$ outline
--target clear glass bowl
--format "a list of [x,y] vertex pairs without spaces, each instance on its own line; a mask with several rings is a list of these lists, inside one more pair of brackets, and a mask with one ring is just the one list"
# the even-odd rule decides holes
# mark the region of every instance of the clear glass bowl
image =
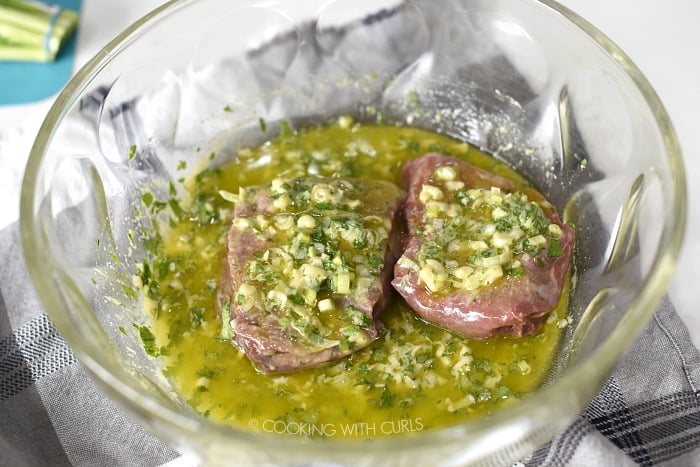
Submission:
[[[22,190],[21,228],[28,265],[39,295],[59,330],[103,390],[137,421],[178,450],[194,454],[202,463],[343,465],[507,463],[529,453],[571,422],[598,390],[616,362],[649,321],[673,272],[683,237],[686,208],[684,171],[675,132],[655,92],[629,59],[601,33],[572,12],[551,1],[511,0],[476,0],[389,2],[378,2],[320,1],[188,0],[168,3],[130,27],[80,70],[57,99],[43,124],[31,153]],[[149,222],[134,217],[133,208],[145,188],[162,194],[181,160],[194,169],[210,151],[217,155],[209,164],[220,164],[239,147],[260,142],[259,118],[265,119],[271,132],[285,119],[297,127],[349,112],[359,118],[374,118],[381,112],[387,121],[429,128],[460,138],[487,150],[531,179],[576,227],[575,285],[570,294],[571,322],[545,386],[529,398],[490,417],[445,429],[366,442],[307,439],[253,433],[215,424],[189,411],[134,333],[122,334],[118,328],[149,321],[139,301],[125,291],[145,246],[127,234]]]

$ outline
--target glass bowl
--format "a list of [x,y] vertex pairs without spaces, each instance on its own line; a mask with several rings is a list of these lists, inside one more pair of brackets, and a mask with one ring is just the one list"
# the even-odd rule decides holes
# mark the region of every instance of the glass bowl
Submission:
[[[552,1],[514,0],[478,0],[382,2],[316,1],[188,0],[169,2],[123,32],[75,75],[51,108],[31,152],[22,189],[21,230],[28,266],[38,293],[59,330],[102,389],[140,424],[181,452],[189,453],[204,464],[421,465],[504,464],[530,453],[570,423],[596,393],[615,364],[649,321],[672,275],[682,242],[686,209],[684,170],[678,143],[667,114],[652,88],[623,52],[583,19]],[[556,206],[577,232],[574,285],[570,293],[571,324],[567,327],[554,364],[543,387],[524,401],[482,419],[448,428],[369,441],[314,439],[264,434],[216,424],[190,411],[161,371],[159,360],[148,356],[137,333],[122,330],[150,322],[140,297],[128,285],[147,246],[133,232],[152,223],[133,213],[145,190],[162,196],[184,162],[190,168],[222,164],[242,147],[261,142],[261,120],[272,134],[285,121],[298,128],[343,114],[432,129],[480,146],[530,179]]]

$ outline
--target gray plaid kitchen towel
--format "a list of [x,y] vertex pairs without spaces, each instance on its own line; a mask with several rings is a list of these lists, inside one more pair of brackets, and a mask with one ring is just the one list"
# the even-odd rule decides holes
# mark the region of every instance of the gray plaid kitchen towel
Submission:
[[[21,251],[17,223],[0,231],[0,394],[0,466],[156,466],[176,458],[178,454],[135,424],[108,400],[93,383],[44,312],[30,282]],[[671,303],[667,299],[660,304],[652,321],[581,416],[565,431],[516,466],[588,466],[658,465],[673,466],[700,465],[700,354],[692,344],[686,328],[676,314]]]
[[0,359],[0,466],[156,466],[172,459],[178,455],[138,426],[116,408],[95,386],[46,315],[33,289],[25,264],[20,243],[18,224],[13,224],[0,231]]
[[[91,380],[46,315],[29,279],[21,249],[17,223],[0,230],[0,466],[157,466],[178,458],[178,454],[135,424],[106,398]],[[618,365],[600,392],[571,426],[516,466],[549,466],[700,465],[700,355],[692,343],[687,330],[669,300],[660,304],[654,317],[638,340]],[[381,35],[371,30],[374,23],[398,20],[392,12],[369,17],[357,28],[334,32],[328,39],[333,45],[336,58],[348,59],[369,47],[386,51],[379,55],[402,61],[415,53],[385,31],[392,25],[383,27]],[[272,46],[249,57],[256,76],[265,86],[276,87],[275,78],[280,76],[270,64],[285,49]],[[306,76],[301,67],[320,65],[316,56],[310,56],[296,69],[284,74],[286,80]],[[18,180],[11,186],[0,186],[0,199],[16,199],[20,189]],[[392,62],[381,63],[385,71],[392,72]],[[0,143],[0,171],[5,157]],[[507,66],[507,62],[493,62],[488,66]],[[284,46],[284,39],[274,44]]]

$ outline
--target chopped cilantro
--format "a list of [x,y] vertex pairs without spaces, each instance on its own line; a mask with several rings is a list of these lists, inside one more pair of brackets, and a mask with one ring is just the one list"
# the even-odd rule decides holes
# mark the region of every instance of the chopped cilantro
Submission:
[[184,216],[184,212],[182,208],[180,207],[179,202],[175,199],[174,198],[169,200],[168,204],[177,218],[183,218]]
[[393,406],[396,398],[395,394],[392,394],[387,386],[384,386],[381,393],[380,398],[376,403],[377,408],[389,408]]
[[153,255],[157,254],[162,241],[159,235],[155,235],[155,236],[148,238],[144,241],[144,248]]
[[297,305],[302,305],[306,302],[305,301],[303,297],[297,294],[291,294],[286,297],[291,301],[291,302]]
[[147,207],[150,207],[154,200],[154,196],[151,192],[147,192],[143,194],[142,193],[141,199],[142,203]]
[[148,260],[144,259],[141,264],[139,274],[141,281],[144,286],[148,285],[151,279],[151,269]]
[[195,307],[190,310],[190,320],[193,327],[199,327],[204,320],[203,316],[205,309],[204,307]]
[[468,189],[464,188],[460,188],[454,195],[455,199],[465,204],[470,200],[470,196],[468,192]]
[[292,135],[293,133],[290,123],[286,120],[282,120],[281,123],[281,127],[280,136],[283,137],[287,137]]
[[314,242],[323,243],[325,240],[325,234],[323,230],[323,226],[319,224],[314,230],[311,235],[311,237]]
[[410,151],[415,153],[416,152],[420,151],[421,146],[419,142],[415,140],[411,139],[407,139],[409,140],[405,140],[406,148]]
[[155,341],[155,337],[151,331],[147,326],[140,326],[134,322],[133,326],[139,331],[139,335],[142,341],[145,350],[147,354],[153,357],[157,357],[161,354],[161,350],[156,345]]
[[161,261],[157,261],[158,273],[158,279],[163,280],[167,275],[170,270],[170,266],[171,262],[169,258],[165,257],[163,258],[159,260]]
[[132,287],[123,284],[122,288],[124,292],[129,298],[136,299],[138,296],[136,292]]
[[363,249],[367,248],[368,244],[368,242],[367,238],[362,237],[364,238],[356,238],[353,243],[354,248],[359,249]]
[[547,255],[550,258],[560,257],[562,254],[562,247],[561,243],[558,239],[552,238],[550,241],[548,250]]
[[128,161],[130,161],[134,159],[137,153],[137,149],[136,145],[130,145],[127,150],[127,157]]
[[377,268],[381,267],[384,263],[384,261],[382,257],[374,253],[371,253],[367,255],[367,257],[368,263],[373,267]]
[[415,356],[415,360],[416,362],[421,364],[426,362],[429,358],[429,354],[425,352],[421,352],[423,353],[417,353]]
[[323,202],[321,203],[317,203],[315,206],[316,209],[321,210],[332,210],[333,208],[333,204],[329,202]]

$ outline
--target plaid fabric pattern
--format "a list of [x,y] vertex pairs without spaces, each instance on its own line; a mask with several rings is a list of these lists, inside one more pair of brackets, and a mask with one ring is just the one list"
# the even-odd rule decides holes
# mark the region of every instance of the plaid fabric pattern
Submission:
[[[0,449],[0,465],[32,465],[30,451],[46,452],[51,457],[42,457],[40,462],[49,465],[157,465],[172,459],[178,455],[117,411],[92,384],[63,339],[43,312],[28,282],[18,283],[17,277],[27,278],[19,248],[17,225],[0,230],[0,251],[9,262],[0,267],[0,420],[0,446],[20,435],[19,444],[10,449]],[[643,466],[698,465],[700,460],[700,395],[696,387],[700,372],[700,357],[670,302],[664,301],[646,330],[578,420],[562,433],[516,465],[526,467],[544,466],[613,465],[635,464]],[[117,426],[124,442],[116,445],[108,440],[115,432],[73,432],[74,426],[60,425],[71,418],[66,416],[71,400],[49,397],[57,387],[69,389],[73,405],[89,399],[105,409],[81,413],[86,417],[92,417],[91,424],[98,425],[119,416],[122,420]],[[32,412],[40,418],[17,417],[14,411],[28,404],[34,404]],[[21,438],[37,430],[37,424],[54,436]],[[43,443],[61,446],[62,452],[37,446]],[[110,446],[109,455],[99,448],[100,442]],[[649,371],[660,368],[667,370],[661,374]],[[92,448],[97,455],[85,456]]]
[[0,257],[4,259],[0,266],[0,466],[147,466],[160,465],[178,456],[175,452],[138,426],[119,410],[97,389],[42,309],[30,282],[22,256],[17,223],[0,231]]
[[602,461],[601,452],[592,452],[584,447],[586,439],[602,438],[610,442],[610,447],[618,449],[624,460],[641,466],[678,465],[700,465],[700,394],[697,383],[700,376],[699,353],[692,343],[685,327],[676,314],[670,302],[666,299],[659,307],[651,323],[577,421],[564,432],[542,447],[520,464],[525,466],[612,465]]
[[24,390],[38,380],[76,362],[75,357],[46,315],[42,314],[11,334],[0,342],[0,403]]

